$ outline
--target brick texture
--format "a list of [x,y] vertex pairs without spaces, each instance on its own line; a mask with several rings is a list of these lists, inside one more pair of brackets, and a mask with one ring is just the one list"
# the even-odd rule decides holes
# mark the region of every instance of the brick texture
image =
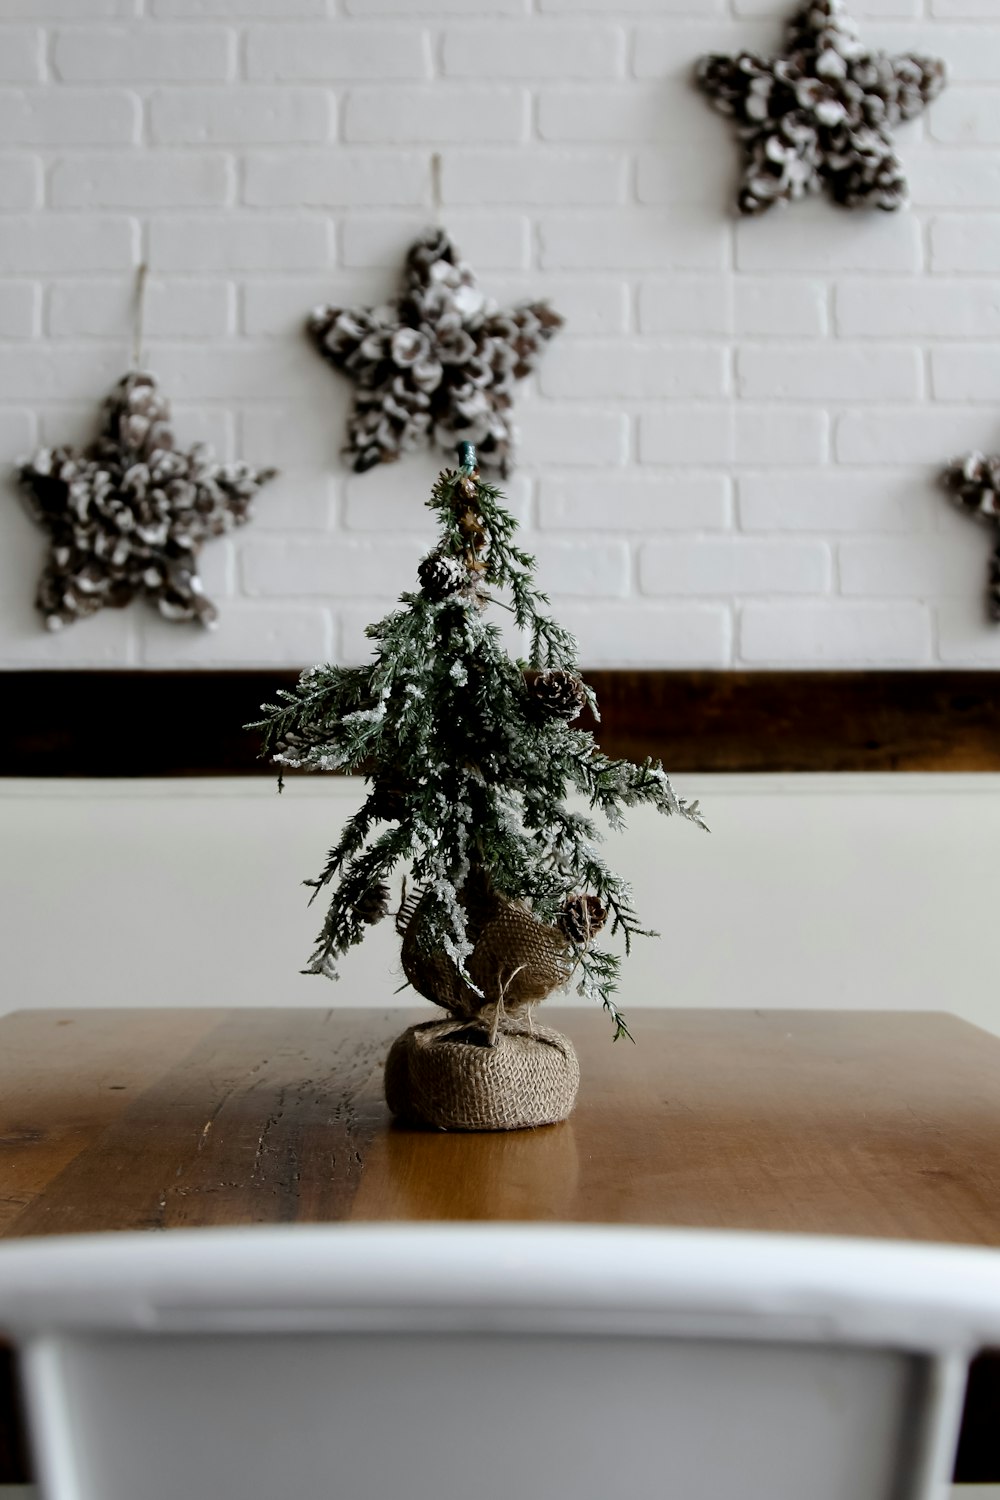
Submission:
[[731,213],[738,154],[730,131],[690,85],[699,54],[776,47],[783,19],[774,0],[114,0],[3,0],[0,42],[0,455],[8,466],[38,442],[85,442],[102,398],[130,361],[136,266],[149,263],[143,356],[172,397],[179,438],[282,470],[259,498],[255,522],[205,551],[205,575],[224,607],[213,635],[170,626],[139,609],[103,615],[56,638],[44,635],[30,606],[41,541],[19,505],[0,508],[0,555],[6,559],[0,621],[0,666],[246,666],[365,657],[364,625],[392,605],[434,537],[425,501],[440,461],[426,452],[360,476],[341,457],[351,386],[317,358],[302,330],[313,305],[367,306],[397,295],[402,254],[428,223],[444,224],[501,307],[546,298],[567,320],[517,399],[518,457],[508,496],[554,606],[591,666],[1000,666],[1000,635],[981,607],[991,537],[953,508],[937,482],[943,464],[974,447],[1000,452],[1000,15],[996,0],[851,0],[867,43],[944,56],[951,84],[921,120],[897,132],[912,202],[901,214],[848,214],[815,200],[747,222]]

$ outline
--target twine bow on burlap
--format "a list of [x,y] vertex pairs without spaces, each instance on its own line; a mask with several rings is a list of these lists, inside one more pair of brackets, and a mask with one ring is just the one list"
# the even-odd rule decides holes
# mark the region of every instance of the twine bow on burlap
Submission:
[[385,1083],[388,1106],[396,1116],[448,1129],[481,1130],[512,1129],[548,1124],[566,1118],[573,1106],[579,1082],[579,1065],[571,1042],[552,1029],[535,1026],[531,1007],[570,978],[573,952],[562,932],[536,920],[527,909],[497,893],[484,873],[469,880],[462,896],[472,950],[464,973],[441,949],[427,950],[422,941],[427,905],[418,898],[406,912],[401,955],[404,974],[417,992],[447,1010],[449,1017],[410,1028],[393,1045],[386,1064]]

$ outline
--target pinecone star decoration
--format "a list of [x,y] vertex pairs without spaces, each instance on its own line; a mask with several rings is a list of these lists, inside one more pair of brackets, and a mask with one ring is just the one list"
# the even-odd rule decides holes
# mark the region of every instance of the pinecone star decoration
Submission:
[[974,452],[949,464],[942,477],[942,482],[960,509],[994,527],[996,538],[989,573],[988,604],[989,618],[1000,622],[1000,456],[987,456],[980,452]]
[[473,273],[444,232],[435,229],[416,241],[407,255],[402,296],[395,302],[356,311],[326,305],[313,311],[306,326],[321,355],[355,382],[356,389],[345,451],[356,472],[364,472],[424,445],[453,453],[458,441],[475,443],[481,468],[506,476],[511,469],[514,441],[511,413],[516,383],[535,369],[544,345],[562,325],[563,319],[543,301],[501,311],[480,289]]
[[805,0],[787,27],[785,53],[770,60],[745,51],[734,57],[708,54],[698,63],[697,82],[716,110],[733,120],[746,157],[737,207],[743,215],[760,215],[778,204],[824,190],[838,206],[896,211],[906,202],[907,184],[892,140],[893,127],[918,115],[945,87],[945,68],[941,60],[908,54],[895,57],[865,50],[841,0]]
[[119,382],[104,403],[102,425],[97,439],[80,453],[66,447],[40,450],[17,470],[32,516],[49,535],[51,547],[35,598],[48,628],[54,631],[107,607],[122,608],[139,595],[154,601],[162,617],[172,621],[195,621],[210,628],[217,622],[217,607],[205,596],[196,567],[202,543],[248,521],[257,490],[277,471],[255,469],[245,463],[219,464],[203,444],[178,451],[169,422],[169,406],[150,373],[132,371]]

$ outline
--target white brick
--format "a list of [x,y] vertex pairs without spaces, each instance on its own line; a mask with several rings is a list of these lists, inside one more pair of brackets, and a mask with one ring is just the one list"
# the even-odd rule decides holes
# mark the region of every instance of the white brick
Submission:
[[303,217],[288,218],[230,215],[189,217],[177,216],[153,221],[149,226],[150,264],[158,270],[220,271],[317,269],[331,262],[332,248],[329,227],[322,219]]
[[121,90],[100,90],[43,87],[28,91],[0,90],[0,134],[6,141],[14,141],[21,146],[62,146],[70,141],[76,146],[132,143],[138,140],[141,116],[139,99]]
[[645,334],[703,336],[726,336],[733,332],[733,283],[731,278],[713,277],[677,276],[671,278],[644,281],[639,287],[638,314],[640,331]]
[[743,609],[740,625],[740,659],[749,663],[773,665],[808,665],[828,667],[863,665],[875,666],[928,664],[932,640],[928,610],[916,604],[862,604],[841,602],[826,604],[749,604]]
[[934,349],[931,354],[931,382],[934,396],[940,400],[993,401],[1000,398],[1000,347],[949,346]]
[[225,344],[207,345],[194,354],[188,344],[153,343],[148,358],[166,390],[177,397],[189,400],[273,401],[277,392],[283,392],[291,403],[299,386],[317,375],[314,353],[304,339],[288,346],[271,341],[256,344],[246,340],[234,340]]
[[475,87],[459,83],[437,84],[425,86],[398,86],[389,91],[382,88],[355,88],[348,93],[344,119],[344,139],[359,143],[411,144],[415,139],[430,144],[498,143],[522,141],[526,135],[528,116],[528,97],[521,88],[491,86]]
[[511,306],[545,300],[564,317],[567,336],[624,333],[629,327],[629,287],[623,280],[610,277],[544,275],[533,269],[528,275],[491,277],[491,291],[501,306]]
[[251,30],[247,39],[247,75],[251,80],[282,81],[376,80],[384,83],[399,79],[419,79],[430,75],[430,55],[427,35],[419,29],[397,25],[368,25],[332,20],[321,26],[267,27]]
[[242,546],[241,566],[245,592],[251,596],[270,597],[365,598],[395,600],[401,591],[413,586],[421,550],[416,538],[401,543],[381,538],[370,543],[335,539],[311,538],[307,540],[249,539]]
[[980,145],[1000,145],[1000,96],[995,89],[960,87],[953,86],[935,103],[928,116],[928,130],[932,139],[947,144]]
[[1000,215],[978,214],[938,218],[931,224],[931,263],[934,271],[983,273],[996,275],[1000,264]]
[[[858,20],[870,18],[907,18],[919,16],[921,10],[922,0],[852,0],[851,15]],[[773,8],[768,0],[733,0],[733,8],[738,16],[754,17],[764,15],[773,17]],[[867,35],[862,35],[862,42],[867,41]]]
[[259,281],[249,281],[244,285],[242,331],[251,336],[289,337],[301,335],[310,311],[319,304],[343,307],[360,307],[384,300],[389,290],[381,277],[374,274],[366,286],[354,275],[337,277],[325,274],[304,278]]
[[41,162],[36,157],[5,155],[0,157],[0,208],[6,211],[32,208],[37,206],[41,200],[42,182]]
[[[110,20],[135,16],[136,0],[46,0],[44,8],[46,22],[63,19],[78,20],[82,17]],[[4,0],[0,14],[5,21],[18,19],[39,20],[39,0]]]
[[554,600],[566,598],[605,598],[625,596],[629,590],[630,566],[628,545],[620,541],[603,541],[599,543],[540,540],[532,537],[524,540],[523,546],[536,557],[538,585]]
[[[333,520],[335,482],[323,473],[308,469],[282,468],[278,475],[268,483],[255,510],[254,525],[256,531],[297,532],[329,532]],[[274,461],[273,453],[270,459],[260,460],[265,463]]]
[[725,153],[711,155],[706,151],[693,150],[690,145],[676,146],[659,145],[640,149],[637,158],[636,195],[640,203],[686,206],[693,204],[710,206],[717,212],[725,212],[731,195],[733,178],[732,163]]
[[[233,327],[233,289],[224,281],[185,281],[174,278],[167,282],[149,279],[144,294],[144,329],[147,337],[206,339],[228,335]],[[133,328],[135,294],[131,280],[108,283],[97,281],[57,281],[50,290],[47,323],[48,332],[54,337],[104,338],[117,340],[122,345]]]
[[923,278],[918,280],[899,282],[848,282],[837,287],[836,300],[838,333],[846,337],[980,338],[1000,336],[1000,282],[952,281]]
[[938,654],[943,663],[964,666],[1000,666],[1000,631],[989,617],[986,600],[986,559],[984,555],[981,591],[977,592],[974,578],[969,578],[969,588],[961,599],[949,600],[940,604],[936,609]]
[[388,205],[413,206],[430,202],[430,159],[428,154],[371,149],[351,150],[342,147],[310,152],[291,151],[253,154],[246,159],[243,200],[253,206],[383,207]]
[[486,16],[495,15],[523,15],[530,9],[530,0],[345,0],[345,7],[349,15],[393,15],[466,16],[473,14]]
[[540,368],[539,387],[546,396],[579,398],[650,399],[665,397],[711,397],[726,394],[727,370],[724,350],[707,346],[683,346],[619,340],[596,341],[574,340],[554,344]]
[[[528,266],[530,256],[530,235],[528,220],[521,214],[479,213],[448,214],[448,227],[463,256],[478,272],[494,268],[517,269]],[[341,237],[341,263],[346,267],[370,268],[374,267],[401,268],[408,247],[425,226],[425,217],[417,218],[375,214],[365,216],[352,214],[344,222]]]
[[63,400],[100,401],[103,395],[123,374],[123,351],[116,346],[92,346],[82,349],[52,344],[40,347],[13,345],[7,348],[0,346],[0,400],[26,401]]
[[37,28],[5,26],[0,34],[0,83],[26,83],[40,81],[43,76],[43,32]]
[[519,461],[526,466],[555,464],[573,466],[618,465],[626,462],[628,450],[628,420],[625,414],[611,411],[560,407],[549,401],[520,403],[516,413]]
[[327,0],[148,0],[155,17],[165,19],[272,19],[284,21],[324,17],[328,11]]
[[743,49],[767,55],[774,52],[780,35],[770,11],[767,20],[738,21],[727,15],[708,21],[676,20],[664,23],[642,23],[635,27],[632,70],[636,77],[658,79],[671,75],[690,80],[697,59],[708,52],[734,55]]
[[303,387],[297,398],[297,408],[305,419],[300,423],[289,423],[287,404],[256,405],[242,413],[239,453],[255,465],[279,468],[282,489],[297,468],[322,477],[331,506],[335,503],[335,494],[342,468],[338,455],[343,439],[343,428],[330,420],[335,403],[331,398],[332,385],[314,381]]
[[541,249],[541,265],[547,269],[605,269],[620,272],[639,269],[674,270],[721,270],[726,263],[729,230],[726,223],[713,214],[687,214],[680,222],[676,214],[653,211],[636,211],[625,208],[610,214],[561,214],[540,218],[538,229]]
[[928,464],[940,469],[953,457],[989,442],[991,430],[995,430],[995,416],[987,409],[979,409],[920,407],[904,411],[869,406],[865,409],[845,413],[838,422],[836,434],[836,455],[839,462],[847,464],[880,465]]
[[58,160],[53,167],[49,187],[49,201],[56,207],[130,208],[134,209],[224,206],[231,197],[232,171],[227,157],[214,153],[137,151],[104,155],[75,155]]
[[[139,661],[148,666],[269,666],[279,664],[295,666],[329,658],[331,639],[329,613],[321,607],[258,605],[228,601],[221,604],[216,629],[183,631],[145,610],[139,618]],[[218,601],[218,596],[206,587],[209,597]]]
[[31,272],[35,273],[113,270],[132,265],[138,256],[138,232],[136,224],[128,218],[93,217],[81,215],[15,216],[4,217],[0,234],[0,273]]
[[5,408],[0,410],[0,444],[14,462],[27,457],[37,444],[37,419],[35,413],[29,410]]
[[670,465],[799,465],[823,462],[826,456],[828,419],[825,412],[783,406],[751,406],[740,402],[721,406],[672,406],[639,417],[639,451],[642,462]]
[[737,355],[738,385],[742,395],[752,398],[807,400],[917,399],[921,392],[921,358],[916,348],[855,348],[829,344],[805,348],[801,346],[742,346]]
[[827,333],[827,290],[823,283],[787,278],[780,279],[764,278],[756,280],[741,277],[735,280],[735,329],[738,336],[751,338],[822,337]]
[[640,588],[645,594],[693,595],[813,594],[828,591],[830,579],[830,559],[826,546],[816,541],[762,541],[738,537],[677,540],[649,543],[641,549],[639,561]]
[[658,142],[673,146],[682,141],[719,144],[720,124],[694,93],[689,80],[659,80],[654,83],[633,82],[540,88],[537,107],[538,129],[541,139],[554,142],[576,142],[606,145],[613,143]]
[[221,28],[199,27],[90,27],[61,30],[54,38],[53,69],[57,79],[70,82],[120,82],[132,84],[155,82],[196,82],[223,81],[232,76],[235,59],[235,39],[232,33]]
[[908,151],[906,159],[906,170],[913,207],[995,209],[1000,199],[1000,154],[981,150],[970,152],[960,148],[930,147]]
[[654,534],[660,531],[724,530],[730,523],[729,485],[722,475],[655,476],[614,475],[597,478],[543,478],[541,485],[539,517],[541,526],[551,530],[620,531]]
[[608,605],[595,609],[577,605],[560,609],[560,622],[578,638],[582,668],[684,666],[717,668],[728,664],[730,657],[730,618],[728,609],[720,604],[667,606],[646,603],[623,606]]
[[933,16],[960,19],[995,19],[996,13],[994,0],[930,0],[930,11]]
[[741,475],[738,480],[738,510],[740,525],[744,531],[859,532],[909,533],[934,530],[941,504],[940,492],[932,490],[925,473],[915,472],[866,474],[805,471],[796,475],[766,473]]
[[841,543],[839,549],[840,588],[843,595],[866,595],[885,598],[925,599],[966,593],[983,553],[982,540],[969,526],[963,536],[945,539],[936,534],[911,538],[894,538],[890,541],[854,540]]
[[[659,15],[695,16],[702,17],[707,14],[721,14],[725,7],[725,0],[628,0],[627,10],[631,13],[653,12]],[[543,12],[576,13],[583,11],[601,12],[616,8],[609,5],[608,0],[540,0],[540,8]]]
[[739,271],[776,273],[825,271],[900,272],[919,270],[922,262],[920,224],[912,214],[862,214],[839,209],[822,200],[775,208],[761,219],[741,220],[736,227],[736,261]]
[[625,194],[627,160],[622,153],[535,149],[531,151],[475,152],[448,154],[442,162],[442,197],[444,204],[526,204],[543,206],[609,204],[620,202]]
[[[425,453],[421,467],[427,479],[425,486],[417,482],[409,459],[403,463],[381,466],[371,473],[348,475],[344,483],[344,525],[348,530],[360,532],[377,532],[384,535],[412,532],[416,538],[416,560],[433,544],[437,534],[436,520],[423,501],[429,493],[433,478],[443,459],[440,455]],[[519,475],[503,482],[506,508],[521,521],[525,519],[530,499],[530,482]]]
[[443,68],[445,76],[550,80],[554,70],[564,79],[608,78],[620,75],[624,70],[625,40],[621,27],[598,23],[532,22],[475,23],[446,29],[443,41]]
[[210,89],[196,88],[158,91],[150,100],[150,128],[154,142],[164,144],[257,144],[271,146],[281,143],[325,142],[332,134],[332,97],[325,90],[246,86]]
[[41,289],[36,283],[26,281],[22,282],[0,282],[0,337],[31,338],[38,332],[41,301]]

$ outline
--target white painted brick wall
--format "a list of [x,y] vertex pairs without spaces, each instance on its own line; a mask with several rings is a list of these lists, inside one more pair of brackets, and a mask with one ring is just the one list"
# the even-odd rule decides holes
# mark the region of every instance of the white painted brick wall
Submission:
[[144,607],[102,615],[56,637],[45,634],[31,604],[44,544],[9,485],[0,517],[0,666],[298,664],[326,654],[353,661],[367,650],[363,629],[410,580],[432,533],[424,503],[438,465],[428,454],[365,476],[351,476],[339,458],[350,390],[309,348],[301,322],[317,301],[357,305],[390,297],[405,246],[433,217],[433,153],[439,152],[442,219],[500,302],[548,296],[568,321],[520,396],[521,461],[509,493],[555,605],[591,665],[1000,667],[1000,631],[983,618],[990,535],[953,511],[934,483],[942,463],[971,447],[1000,448],[1000,0],[854,0],[852,7],[872,45],[942,54],[951,67],[951,89],[898,139],[914,194],[909,213],[858,217],[817,202],[747,223],[730,212],[738,153],[728,129],[689,84],[700,53],[777,46],[789,0],[119,0],[0,0],[0,459],[10,465],[39,441],[86,441],[103,393],[128,366],[134,267],[148,259],[147,358],[173,396],[178,437],[283,469],[260,497],[254,524],[204,551],[205,583],[224,606],[216,633],[169,626]]

